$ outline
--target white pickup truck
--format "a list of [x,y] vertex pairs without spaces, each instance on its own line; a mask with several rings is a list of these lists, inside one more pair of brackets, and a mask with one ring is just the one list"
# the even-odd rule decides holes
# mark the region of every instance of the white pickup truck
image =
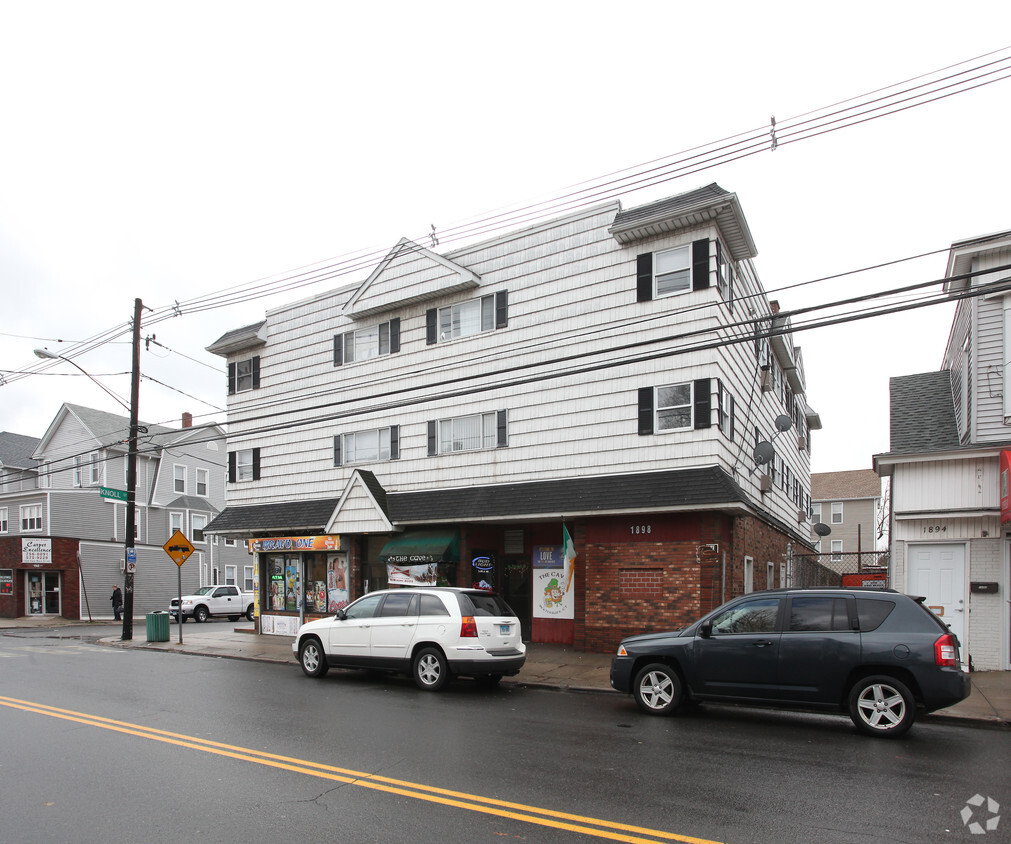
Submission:
[[253,594],[249,592],[242,592],[234,585],[201,587],[195,594],[182,596],[180,609],[180,598],[171,598],[169,612],[174,619],[184,622],[191,617],[198,622],[203,622],[214,616],[226,616],[231,621],[236,621],[243,615],[252,622],[254,616]]

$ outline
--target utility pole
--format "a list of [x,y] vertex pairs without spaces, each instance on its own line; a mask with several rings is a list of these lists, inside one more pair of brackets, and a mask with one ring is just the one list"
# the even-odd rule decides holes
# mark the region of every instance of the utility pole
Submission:
[[127,501],[125,535],[125,558],[126,562],[122,640],[127,641],[133,639],[134,570],[136,563],[135,533],[136,517],[136,491],[138,436],[139,421],[138,410],[139,401],[141,320],[143,305],[141,299],[136,298],[133,322],[132,367],[129,438],[127,462]]

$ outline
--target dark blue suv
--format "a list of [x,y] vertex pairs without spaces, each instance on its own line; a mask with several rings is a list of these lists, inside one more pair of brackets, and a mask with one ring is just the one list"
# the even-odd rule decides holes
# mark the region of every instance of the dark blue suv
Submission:
[[970,695],[970,676],[961,670],[957,638],[919,599],[888,590],[826,588],[773,590],[746,594],[725,604],[682,630],[631,636],[621,642],[611,665],[610,682],[616,690],[633,695],[641,711],[659,716],[672,713],[685,702],[712,700],[756,705],[848,711],[858,730],[873,736],[896,737],[912,727],[918,707],[927,713],[954,704]]

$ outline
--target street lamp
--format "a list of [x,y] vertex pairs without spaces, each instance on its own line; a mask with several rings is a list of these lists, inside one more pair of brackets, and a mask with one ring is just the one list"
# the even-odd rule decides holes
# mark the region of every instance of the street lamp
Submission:
[[61,360],[71,364],[79,370],[87,377],[96,384],[128,411],[130,411],[130,406],[110,389],[91,375],[73,360],[65,356],[53,353],[46,349],[42,348],[37,348],[33,350],[36,357],[42,359]]
[[128,405],[71,359],[42,349],[34,349],[35,356],[44,359],[60,359],[72,364],[114,398],[130,412],[129,440],[127,460],[127,502],[125,532],[125,573],[122,640],[128,641],[133,639],[134,573],[136,562],[136,551],[135,544],[137,459],[139,424],[138,416],[140,371],[140,326],[143,307],[141,299],[137,298],[135,302],[132,338],[132,360],[131,401]]

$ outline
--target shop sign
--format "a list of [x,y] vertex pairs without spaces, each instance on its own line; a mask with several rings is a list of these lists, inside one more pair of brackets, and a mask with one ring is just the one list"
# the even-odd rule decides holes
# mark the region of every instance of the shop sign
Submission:
[[572,573],[566,569],[565,546],[535,546],[532,563],[533,618],[551,618],[574,619],[574,599],[570,587]]
[[438,583],[437,563],[420,565],[404,566],[392,564],[387,564],[387,577],[389,585],[422,586],[432,586]]
[[256,553],[286,551],[336,551],[341,549],[340,535],[316,535],[310,536],[275,537],[248,540],[249,551]]
[[25,564],[40,565],[47,564],[52,564],[52,542],[51,538],[22,538],[22,562]]
[[0,569],[0,596],[12,595],[14,594],[13,583],[13,569]]

